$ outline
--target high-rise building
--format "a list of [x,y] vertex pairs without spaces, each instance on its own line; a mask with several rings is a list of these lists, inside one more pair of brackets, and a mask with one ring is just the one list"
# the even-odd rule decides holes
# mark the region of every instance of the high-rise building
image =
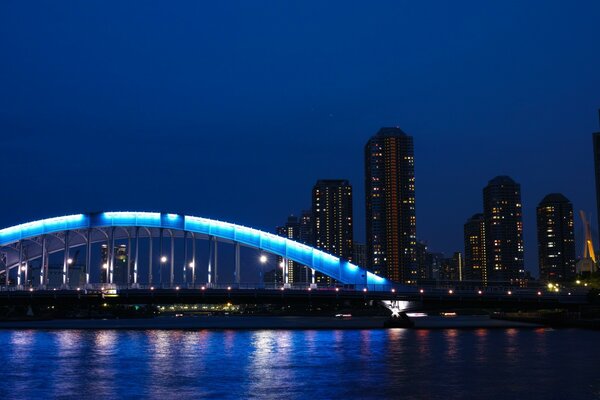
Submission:
[[364,267],[367,265],[367,259],[366,244],[362,243],[354,242],[353,245],[353,260],[352,258],[353,263],[359,266]]
[[394,281],[406,283],[414,283],[418,277],[416,254],[417,241],[416,236],[415,187],[413,138],[398,128],[382,128],[365,144],[365,174],[367,249],[370,269],[377,274],[382,275]]
[[524,271],[524,259],[522,213],[520,185],[507,176],[498,176],[489,181],[483,191],[485,227],[486,259],[487,275],[488,281],[515,281],[523,277]]
[[428,262],[428,249],[426,241],[418,241],[416,247],[416,256],[418,272],[417,276],[417,280],[420,282],[431,279],[432,274],[431,271],[431,266]]
[[[347,180],[318,180],[312,190],[312,220],[314,246],[329,253],[351,261],[353,256],[353,233],[352,188]],[[332,283],[332,279],[321,274],[317,274],[317,283]]]
[[485,223],[484,214],[478,213],[469,218],[464,225],[464,262],[465,266],[464,271],[464,280],[471,281],[476,281],[487,282],[486,255],[486,246]]
[[447,281],[463,281],[463,271],[464,265],[462,253],[458,252],[455,252],[452,257],[442,259],[440,269],[440,280]]
[[304,244],[312,246],[314,245],[314,239],[312,221],[313,221],[312,210],[311,209],[307,210],[302,210],[301,214],[299,222],[300,222],[300,228],[299,241]]
[[[128,280],[128,273],[131,274],[131,270],[128,270],[128,262],[127,245],[116,245],[113,251],[113,283],[120,285],[127,285],[130,280]],[[107,283],[109,279],[108,247],[105,243],[101,247],[101,261],[102,265],[101,278],[101,283]]]
[[[301,241],[301,224],[299,218],[290,214],[285,225],[277,227],[276,230],[277,235],[282,236],[295,241]],[[300,264],[289,259],[286,259],[286,264],[288,275],[288,282],[291,284],[308,282],[307,267]],[[283,257],[279,256],[277,258],[277,267],[281,266],[284,261]]]
[[[596,192],[597,208],[598,224],[598,228],[600,231],[600,132],[595,132],[597,133],[593,133],[593,144],[594,158],[595,172]],[[598,110],[599,116],[600,121],[600,109]]]
[[536,210],[537,220],[538,254],[540,279],[547,282],[571,281],[575,276],[575,251],[573,207],[570,201],[563,195],[559,193],[553,193],[543,197]]

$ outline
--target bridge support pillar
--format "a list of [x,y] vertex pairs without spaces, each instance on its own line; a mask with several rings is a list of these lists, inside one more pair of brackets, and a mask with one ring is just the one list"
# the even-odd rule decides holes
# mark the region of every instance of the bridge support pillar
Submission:
[[135,232],[135,257],[133,267],[133,282],[132,287],[137,288],[138,288],[138,275],[139,253],[139,227],[136,227]]
[[239,242],[235,242],[235,283],[239,286],[241,280],[240,273],[240,244]]
[[23,283],[22,278],[22,267],[23,261],[22,263],[23,255],[23,243],[21,239],[18,243],[19,251],[19,259],[17,273],[17,286],[20,288]]
[[86,233],[86,255],[85,276],[85,281],[86,287],[88,287],[90,283],[91,258],[91,251],[92,247],[91,242],[91,229],[88,229]]
[[64,288],[68,288],[69,282],[68,276],[69,272],[69,231],[65,231],[64,243],[63,266],[62,287]]
[[209,251],[208,260],[207,281],[207,287],[210,287],[212,284],[212,267],[213,249],[212,245],[213,237],[209,235],[208,242]]
[[132,241],[131,240],[131,236],[129,228],[127,230],[128,237],[127,248],[127,271],[126,284],[128,289],[132,281],[131,276],[131,254],[132,256],[131,245]]
[[42,235],[42,252],[41,256],[40,277],[40,285],[42,289],[46,288],[48,283],[47,278],[48,280],[47,259],[47,240],[46,235]]
[[108,283],[112,285],[114,282],[114,273],[115,241],[115,229],[113,226],[110,230],[110,243],[108,251],[109,257],[109,276]]
[[188,286],[187,285],[187,281],[188,255],[188,232],[184,230],[184,256],[182,266],[183,266],[182,271],[182,282],[184,287]]
[[170,232],[170,236],[171,234],[170,241],[170,272],[169,281],[170,287],[173,287],[174,283],[174,253],[175,249],[174,242],[174,236],[171,230]]
[[153,280],[153,273],[152,275],[153,269],[153,243],[151,230],[148,229],[149,246],[148,247],[149,251],[148,260],[148,285],[152,286]]
[[192,282],[192,287],[195,288],[196,278],[196,239],[194,233],[192,233],[192,278],[191,276]]

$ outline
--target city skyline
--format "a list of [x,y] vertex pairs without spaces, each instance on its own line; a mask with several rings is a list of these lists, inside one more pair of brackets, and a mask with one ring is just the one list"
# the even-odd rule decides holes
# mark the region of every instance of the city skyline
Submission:
[[[463,248],[463,222],[480,208],[480,189],[495,175],[509,175],[522,185],[525,267],[537,276],[535,205],[550,192],[565,193],[576,210],[585,210],[595,225],[597,218],[590,133],[598,131],[600,54],[592,50],[596,45],[594,23],[600,14],[600,5],[592,3],[576,7],[548,1],[543,8],[528,3],[516,7],[472,5],[444,5],[433,16],[425,5],[322,5],[318,12],[309,7],[282,6],[276,10],[182,3],[172,10],[161,5],[105,9],[89,2],[67,10],[63,4],[43,5],[33,10],[18,3],[3,4],[6,12],[0,13],[2,33],[11,38],[0,45],[4,53],[12,55],[0,67],[3,94],[0,98],[2,146],[7,161],[0,172],[5,191],[0,227],[49,216],[104,209],[139,209],[173,211],[237,221],[271,231],[285,215],[310,205],[309,187],[319,178],[338,177],[347,178],[354,187],[355,241],[365,242],[364,190],[362,156],[364,142],[382,126],[399,126],[414,137],[418,239],[427,241],[430,250],[450,254]],[[213,23],[226,15],[237,23],[234,31]],[[582,240],[581,222],[575,217],[576,243]],[[46,15],[61,16],[57,26]],[[134,15],[138,22],[134,30],[128,23]],[[176,31],[165,28],[174,24],[181,28]],[[556,31],[557,20],[566,28]],[[440,207],[438,196],[447,199]]]

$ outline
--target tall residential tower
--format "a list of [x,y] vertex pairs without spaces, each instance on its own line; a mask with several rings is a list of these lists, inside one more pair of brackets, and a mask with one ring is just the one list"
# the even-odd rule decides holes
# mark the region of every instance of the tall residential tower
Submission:
[[524,259],[522,213],[520,185],[507,176],[498,176],[488,182],[490,183],[483,189],[484,205],[485,234],[488,281],[510,281],[522,278],[524,271]]
[[571,281],[575,276],[575,249],[573,208],[571,202],[563,195],[559,193],[553,193],[544,197],[537,207],[536,212],[537,218],[538,255],[540,279],[547,282]]
[[347,180],[319,180],[313,188],[312,195],[312,233],[315,247],[318,248],[347,260],[352,260],[353,254],[353,223],[352,200],[352,188],[350,184]]
[[367,252],[369,267],[373,272],[397,282],[412,283],[418,278],[417,271],[415,191],[414,157],[413,138],[398,128],[382,128],[365,144],[365,173]]

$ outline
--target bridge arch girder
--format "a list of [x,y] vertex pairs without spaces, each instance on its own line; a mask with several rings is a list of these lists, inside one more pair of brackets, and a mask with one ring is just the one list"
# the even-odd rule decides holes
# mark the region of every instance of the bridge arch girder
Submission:
[[320,250],[277,235],[240,225],[207,218],[168,213],[127,211],[123,212],[101,212],[70,215],[45,219],[14,226],[0,230],[0,248],[23,240],[43,235],[75,230],[111,228],[109,227],[121,228],[129,235],[129,227],[141,227],[150,232],[154,229],[168,229],[178,236],[187,231],[197,236],[212,236],[227,242],[234,242],[274,254],[299,263],[331,277],[344,284],[371,285],[392,285],[391,281],[376,275],[356,265]]

